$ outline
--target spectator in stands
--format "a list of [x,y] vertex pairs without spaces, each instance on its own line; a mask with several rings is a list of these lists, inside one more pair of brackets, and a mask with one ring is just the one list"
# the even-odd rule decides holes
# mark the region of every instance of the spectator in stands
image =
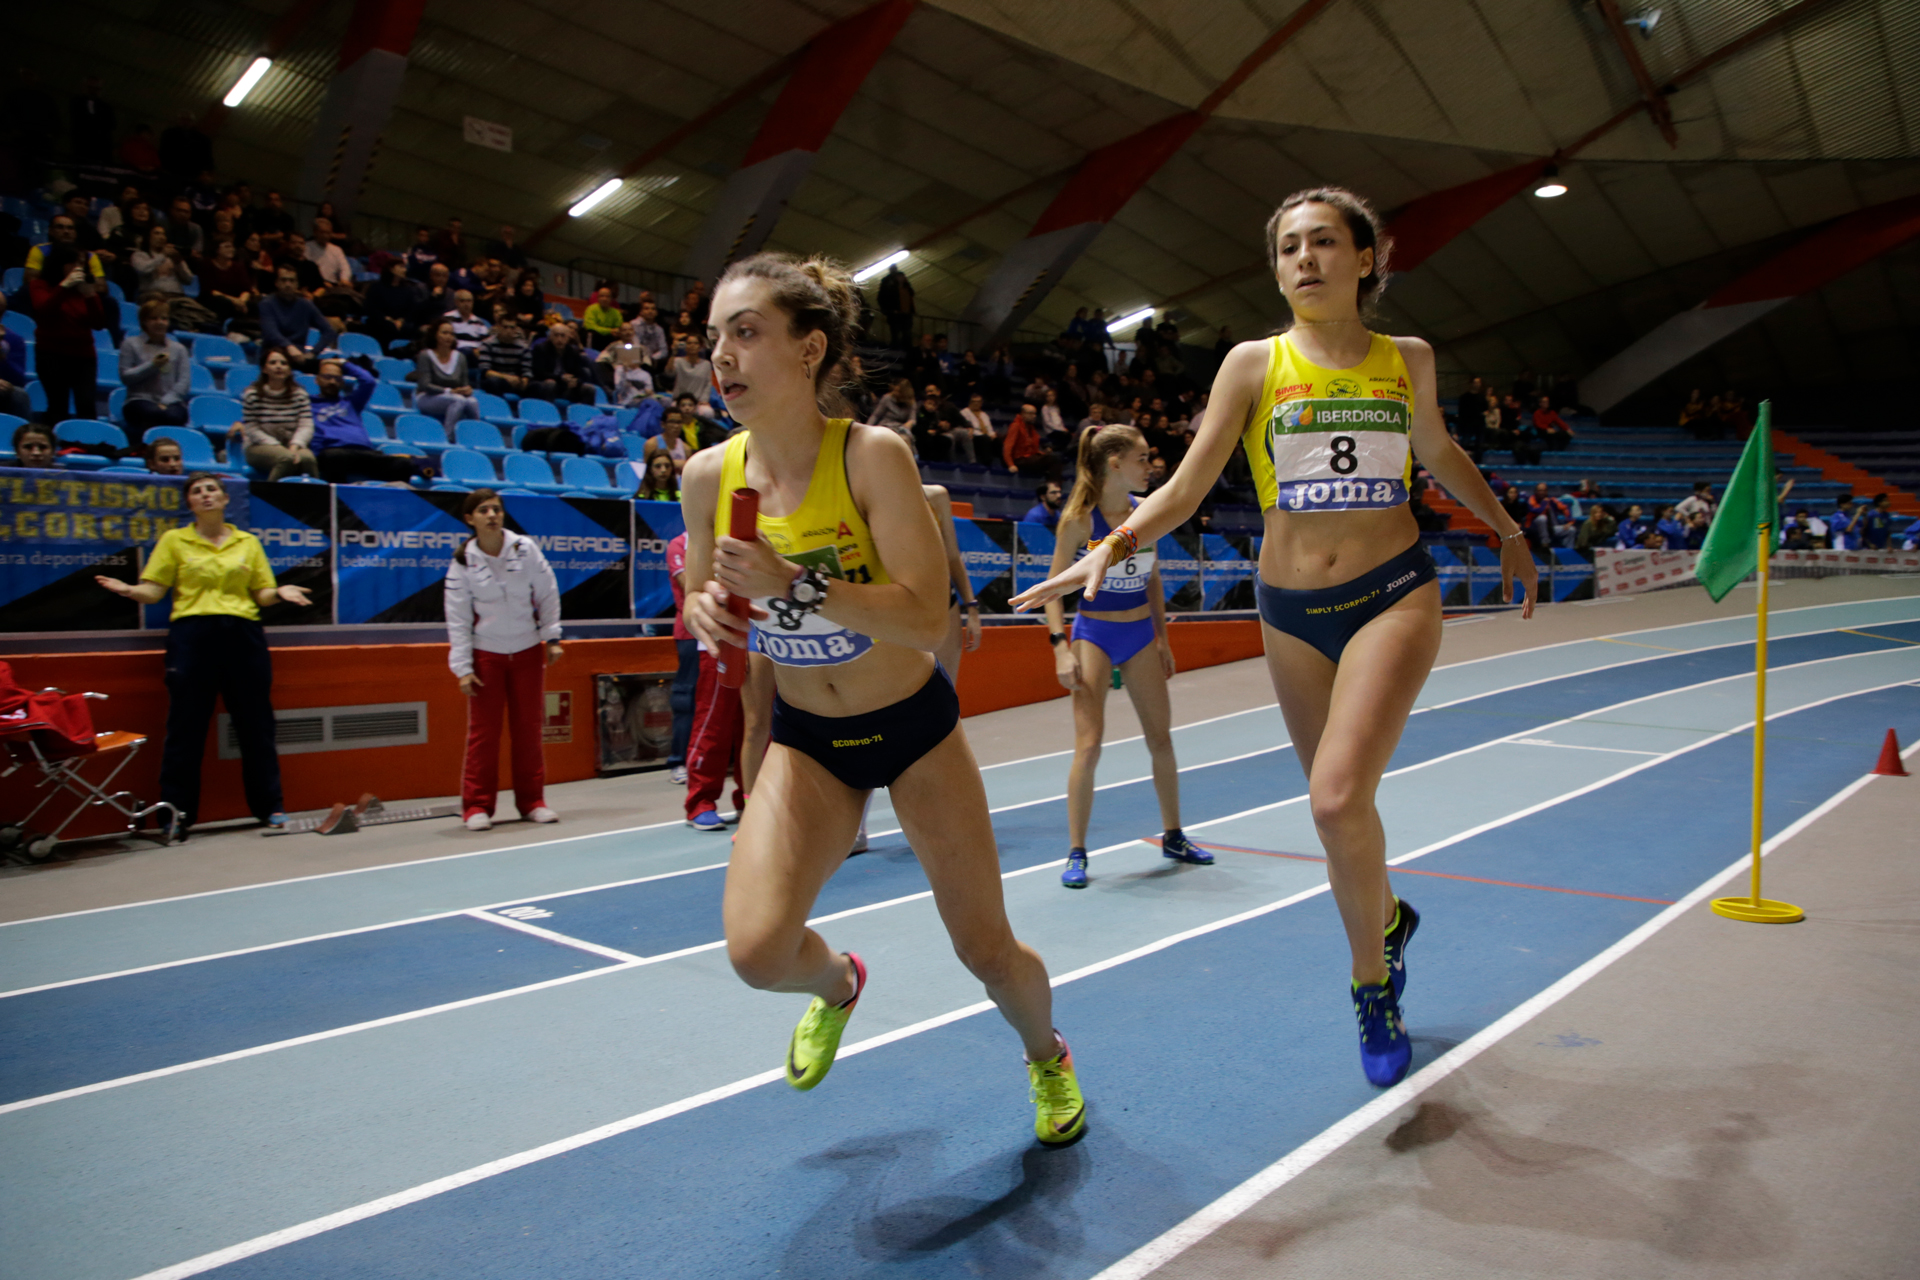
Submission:
[[1482,437],[1485,448],[1494,449],[1507,448],[1511,442],[1511,437],[1506,430],[1507,416],[1504,405],[1498,396],[1489,393],[1483,415]]
[[182,447],[176,439],[164,436],[155,439],[144,447],[143,454],[148,470],[155,475],[185,475]]
[[[47,401],[46,420],[55,423],[70,417],[91,418],[97,417],[97,359],[93,330],[107,327],[107,319],[97,278],[88,272],[87,261],[70,242],[56,240],[43,252],[38,272],[29,272],[27,282],[32,314],[36,324],[36,368]],[[61,214],[54,222],[67,222],[71,230],[71,221]]]
[[703,335],[709,319],[710,300],[703,280],[696,278],[691,283],[681,297],[679,306],[691,314],[697,330]]
[[1526,529],[1531,518],[1531,506],[1516,485],[1509,484],[1502,490],[1495,490],[1501,494],[1500,505],[1514,520],[1518,527]]
[[1752,423],[1747,413],[1744,397],[1737,390],[1729,389],[1721,395],[1721,418],[1726,432],[1737,438],[1744,438],[1750,430]]
[[1569,509],[1564,503],[1550,495],[1548,483],[1542,481],[1537,483],[1528,507],[1529,519],[1525,526],[1528,532],[1528,541],[1535,550],[1545,553],[1556,547],[1571,546],[1576,532]]
[[505,308],[510,296],[510,286],[506,267],[500,259],[489,256],[482,261],[475,275],[472,287],[476,298],[476,308],[483,316],[494,317],[496,312]]
[[507,270],[517,275],[527,268],[528,262],[525,252],[516,243],[517,232],[515,226],[503,224],[499,229],[498,238],[488,242],[484,248],[487,255],[499,260]]
[[687,418],[678,407],[667,411],[663,416],[661,431],[658,435],[648,438],[643,448],[643,460],[649,468],[657,457],[665,456],[671,460],[678,475],[694,450],[687,440]]
[[124,290],[131,278],[131,268],[128,264],[134,251],[145,247],[149,241],[149,233],[156,224],[151,204],[143,198],[137,196],[126,204],[125,208],[111,207],[100,217],[104,221],[108,214],[119,214],[114,226],[104,237],[104,246],[122,267],[119,277]]
[[1704,399],[1701,389],[1696,388],[1691,391],[1688,399],[1680,411],[1677,425],[1687,430],[1695,439],[1703,438],[1709,413],[1708,406]]
[[882,278],[876,289],[875,305],[888,324],[889,345],[903,351],[912,340],[911,333],[915,310],[914,286],[896,263]]
[[932,462],[945,462],[951,459],[957,416],[945,399],[938,384],[930,384],[924,389],[923,398],[912,423],[913,441],[916,452],[921,459]]
[[[423,345],[430,344],[432,331],[447,314],[455,309],[455,289],[451,282],[450,269],[443,263],[435,262],[426,266],[426,285],[423,298],[416,316],[416,325]],[[409,264],[409,272],[411,277],[413,269]]]
[[1469,378],[1466,388],[1459,395],[1456,402],[1457,433],[1464,446],[1469,441],[1478,441],[1483,437],[1485,413],[1487,398],[1483,379],[1477,375]]
[[262,340],[266,347],[278,350],[294,369],[306,369],[314,365],[315,357],[309,342],[309,334],[316,331],[323,336],[332,333],[331,325],[309,297],[301,291],[298,272],[293,264],[283,263],[275,269],[275,294],[261,299],[258,307]]
[[294,230],[294,219],[286,209],[281,191],[269,188],[264,195],[264,205],[250,212],[252,230],[260,235],[263,245],[271,248],[283,241],[285,236]]
[[194,273],[178,247],[169,242],[166,229],[156,226],[150,230],[147,244],[132,254],[131,261],[139,296],[144,298],[156,295],[183,295],[194,278]]
[[658,323],[656,306],[649,298],[643,298],[632,328],[634,342],[639,346],[650,369],[658,376],[665,370],[669,352],[665,329]]
[[683,338],[674,345],[674,355],[668,370],[670,381],[668,390],[677,396],[683,393],[704,396],[712,389],[713,367],[696,338]]
[[142,604],[156,604],[172,589],[174,598],[165,665],[169,709],[160,776],[161,799],[173,805],[179,815],[170,838],[184,839],[195,818],[200,797],[200,772],[216,697],[224,704],[241,754],[243,783],[248,808],[263,825],[284,825],[271,693],[271,662],[259,609],[282,601],[307,607],[312,601],[303,587],[277,584],[262,545],[253,534],[225,522],[227,495],[222,478],[202,471],[188,478],[185,495],[195,523],[164,532],[144,564],[138,586],[103,576],[94,579],[101,587]]
[[1058,466],[1058,461],[1046,453],[1037,429],[1034,424],[1037,414],[1036,406],[1024,403],[1010,425],[1002,447],[1003,459],[1009,470],[1028,476],[1037,476]]
[[405,254],[409,275],[416,280],[429,280],[431,267],[441,260],[432,243],[434,234],[433,229],[423,224],[416,228],[414,245],[410,246]]
[[474,399],[467,355],[458,348],[454,320],[444,319],[434,328],[432,346],[421,351],[416,358],[414,406],[417,412],[442,419],[448,441],[454,440],[456,424],[462,420],[479,418],[478,406]]
[[653,376],[643,363],[643,353],[631,337],[631,322],[623,322],[613,341],[601,350],[595,362],[593,372],[615,403],[624,406],[639,404],[654,394],[655,386]]
[[670,348],[677,348],[680,343],[685,342],[697,345],[701,344],[704,334],[703,327],[696,325],[689,310],[681,309],[668,327],[668,336]]
[[138,306],[139,332],[124,337],[119,352],[119,376],[128,394],[121,413],[136,440],[142,439],[149,428],[166,425],[184,425],[188,421],[191,363],[186,347],[169,336],[169,308],[165,300],[151,298]]
[[25,469],[58,469],[61,465],[58,457],[56,440],[50,426],[37,422],[25,422],[16,426],[12,434],[11,445],[14,456],[13,467]]
[[547,327],[545,339],[535,342],[532,353],[533,361],[534,395],[539,398],[578,403],[594,403],[591,377],[572,328],[564,322],[557,322]]
[[912,382],[904,377],[894,382],[887,395],[881,397],[876,404],[869,425],[886,427],[901,435],[912,448],[913,426],[918,413]]
[[536,272],[526,271],[519,276],[508,304],[508,312],[518,320],[524,332],[533,333],[537,325],[541,324],[546,314],[546,305]]
[[1707,534],[1711,528],[1712,518],[1707,512],[1697,512],[1689,516],[1679,518],[1685,532],[1683,546],[1688,549],[1697,550],[1702,549]]
[[1685,521],[1676,515],[1674,506],[1664,506],[1658,509],[1654,526],[1659,532],[1667,548],[1672,549],[1680,549],[1685,547],[1687,540],[1687,529]]
[[1886,550],[1890,549],[1893,527],[1893,515],[1888,495],[1883,492],[1875,495],[1870,504],[1862,508],[1854,521],[1853,532],[1858,536],[1859,544],[1863,549]]
[[1044,393],[1039,409],[1039,428],[1046,448],[1058,451],[1065,446],[1071,433],[1066,422],[1058,391],[1049,387]]
[[473,354],[474,368],[479,372],[481,389],[497,394],[518,396],[527,394],[532,380],[531,348],[524,342],[517,320],[508,317],[503,319],[488,338],[477,346]]
[[1604,496],[1590,478],[1582,478],[1574,489],[1568,491],[1566,496],[1569,500],[1584,504],[1599,500]]
[[1691,519],[1696,513],[1704,513],[1711,516],[1715,506],[1710,481],[1695,481],[1692,486],[1692,492],[1675,507],[1676,514],[1683,519]]
[[319,390],[311,405],[315,427],[310,444],[322,479],[339,485],[369,479],[404,485],[423,462],[415,457],[382,453],[376,449],[365,426],[363,413],[379,381],[369,372],[335,353],[328,353],[322,357],[315,375]]
[[1617,523],[1610,512],[1602,503],[1592,503],[1576,535],[1575,546],[1579,552],[1590,555],[1595,549],[1613,545],[1617,535]]
[[523,819],[540,824],[559,820],[544,798],[544,670],[561,659],[560,590],[554,573],[534,539],[505,529],[504,500],[491,488],[479,488],[464,497],[460,516],[475,530],[454,555],[445,580],[444,601],[450,637],[450,666],[468,703],[468,735],[460,798],[464,824],[471,831],[489,830],[497,801],[501,719],[504,712],[512,745],[512,777],[516,806]]
[[1538,399],[1538,404],[1532,415],[1533,424],[1539,435],[1542,447],[1549,451],[1563,451],[1571,444],[1574,434],[1572,428],[1554,408],[1550,395],[1541,395]]
[[603,285],[596,289],[592,301],[586,310],[582,325],[586,332],[588,345],[595,350],[602,350],[618,336],[624,317],[616,302],[614,288]]
[[1619,519],[1617,526],[1616,545],[1619,549],[1630,550],[1639,545],[1641,537],[1651,526],[1645,519],[1641,507],[1637,504],[1630,504],[1624,516]]
[[243,419],[229,431],[229,441],[240,440],[247,463],[273,482],[295,473],[317,477],[318,465],[311,444],[315,429],[310,397],[294,379],[292,366],[285,352],[269,348],[262,358],[261,377],[242,392]]
[[62,212],[54,215],[49,222],[49,241],[32,248],[26,257],[23,274],[30,278],[42,272],[46,256],[53,248],[63,246],[73,251],[77,258],[83,259],[92,278],[97,281],[104,281],[107,274],[105,264],[98,254],[85,250],[79,240],[79,223],[69,214]]
[[[0,323],[0,412],[24,419],[31,415],[29,396],[26,387],[30,379],[26,369],[27,339]],[[8,308],[8,299],[0,292],[0,318],[3,318]]]
[[976,392],[968,397],[966,407],[960,411],[959,422],[955,424],[950,434],[952,459],[959,462],[974,463],[991,454],[995,439],[995,431],[990,417],[984,406],[984,396]]
[[1812,532],[1810,515],[1806,508],[1801,508],[1783,521],[1778,540],[1782,549],[1800,551],[1816,549],[1819,544]]
[[453,270],[464,270],[470,263],[467,243],[464,238],[462,218],[449,217],[444,228],[432,238],[432,248],[438,260],[445,263]]
[[490,333],[492,325],[475,311],[473,292],[466,289],[458,289],[453,293],[454,307],[443,315],[443,319],[453,327],[458,348],[462,352],[471,355]]
[[414,319],[424,300],[424,291],[407,277],[406,259],[383,254],[375,254],[372,264],[380,277],[367,287],[360,329],[378,342],[382,350],[388,350],[393,342],[411,340],[415,335]]
[[356,286],[354,270],[340,245],[334,242],[332,225],[329,219],[319,216],[313,222],[313,235],[304,246],[305,258],[315,266],[323,291],[315,300],[323,313],[342,316],[358,314],[363,300]]
[[1508,396],[1503,407],[1503,424],[1508,406],[1512,406],[1515,422],[1511,437],[1511,448],[1516,466],[1536,466],[1540,464],[1544,438],[1543,433],[1537,425],[1533,414],[1521,410],[1516,397]]
[[247,266],[238,260],[233,240],[216,241],[211,260],[200,264],[198,275],[201,282],[199,301],[211,310],[219,321],[226,322],[248,315],[256,297],[253,274]]
[[1063,500],[1062,486],[1056,481],[1049,481],[1035,490],[1036,502],[1021,518],[1022,522],[1042,525],[1051,530],[1056,527]]
[[172,200],[168,208],[168,215],[164,224],[168,233],[169,242],[196,256],[203,256],[205,249],[205,230],[194,220],[191,200],[183,195]]
[[929,382],[940,382],[942,378],[938,357],[934,347],[934,336],[930,333],[921,334],[918,343],[909,349],[904,365],[905,374],[915,385],[923,386]]
[[260,235],[256,232],[242,242],[238,256],[240,260],[249,270],[255,281],[256,302],[275,292],[278,263],[272,250],[264,244]]
[[665,453],[657,452],[646,460],[642,480],[634,496],[637,500],[680,501],[678,475],[673,458]]

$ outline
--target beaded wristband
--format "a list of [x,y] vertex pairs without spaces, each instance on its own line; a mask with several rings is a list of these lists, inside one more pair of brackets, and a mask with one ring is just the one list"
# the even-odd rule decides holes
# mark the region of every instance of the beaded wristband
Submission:
[[1103,545],[1111,544],[1115,550],[1112,559],[1122,560],[1134,555],[1138,546],[1138,536],[1130,527],[1123,525],[1110,533],[1106,538],[1088,542],[1087,548],[1089,552]]

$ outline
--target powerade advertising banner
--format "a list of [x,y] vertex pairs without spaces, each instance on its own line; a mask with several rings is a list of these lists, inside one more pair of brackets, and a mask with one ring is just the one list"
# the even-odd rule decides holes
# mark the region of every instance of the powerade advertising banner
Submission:
[[[133,630],[141,627],[139,607],[100,588],[94,580],[98,574],[136,582],[142,557],[166,530],[193,522],[184,500],[184,478],[124,476],[53,470],[11,470],[0,474],[0,631]],[[247,523],[247,485],[230,482],[229,520],[243,528]]]
[[1015,595],[1048,579],[1056,542],[1054,532],[1043,525],[1025,522],[1015,524],[1017,548],[1014,570]]
[[[236,503],[230,498],[228,513],[231,522],[252,532],[260,541],[278,584],[303,586],[310,594],[313,604],[304,608],[283,602],[263,616],[274,625],[325,625],[333,620],[333,582],[332,493],[325,485],[274,483],[245,484],[244,515],[235,519]],[[172,603],[170,598],[145,609],[145,625],[152,630],[166,627]],[[228,481],[229,492],[243,488],[243,482]]]
[[685,531],[685,522],[679,504],[659,501],[637,501],[632,503],[633,537],[632,581],[633,616],[637,618],[672,618],[674,610],[671,580],[666,565],[667,546],[672,539]]
[[1256,605],[1253,583],[1258,563],[1253,554],[1251,538],[1207,533],[1201,536],[1200,542],[1205,558],[1202,568],[1203,608],[1208,611],[1254,609]]
[[1192,612],[1203,608],[1201,582],[1203,565],[1198,537],[1190,534],[1174,534],[1161,537],[1155,545],[1157,564],[1168,611]]
[[[451,557],[472,531],[458,516],[465,494],[344,485],[335,489],[335,532],[339,585],[336,621],[342,624],[439,622],[444,619],[442,584]],[[561,589],[563,620],[631,618],[631,503],[615,500],[508,496],[505,501],[508,528],[536,540],[554,570]]]

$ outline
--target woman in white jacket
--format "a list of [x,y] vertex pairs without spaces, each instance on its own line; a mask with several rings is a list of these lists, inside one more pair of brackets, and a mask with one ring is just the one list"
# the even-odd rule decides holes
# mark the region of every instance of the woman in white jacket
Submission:
[[445,580],[444,600],[450,638],[450,667],[468,701],[468,734],[461,792],[463,821],[470,831],[490,829],[498,790],[499,737],[503,710],[512,740],[512,777],[516,806],[523,818],[540,824],[558,821],[557,813],[545,803],[542,734],[544,715],[543,670],[561,657],[560,593],[556,577],[536,542],[506,529],[503,501],[493,489],[479,488],[466,495],[460,515],[475,530],[454,555]]

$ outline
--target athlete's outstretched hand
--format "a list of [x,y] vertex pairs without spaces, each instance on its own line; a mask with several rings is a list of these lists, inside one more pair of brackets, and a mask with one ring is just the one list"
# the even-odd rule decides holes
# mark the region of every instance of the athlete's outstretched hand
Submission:
[[1504,603],[1512,604],[1514,580],[1516,576],[1524,586],[1523,619],[1532,618],[1537,597],[1538,583],[1538,568],[1533,559],[1525,538],[1515,538],[1501,543],[1502,599]]
[[1026,590],[1013,598],[1011,602],[1014,612],[1025,612],[1082,589],[1085,600],[1092,601],[1096,597],[1098,585],[1102,582],[1112,553],[1111,547],[1103,542],[1060,574]]

